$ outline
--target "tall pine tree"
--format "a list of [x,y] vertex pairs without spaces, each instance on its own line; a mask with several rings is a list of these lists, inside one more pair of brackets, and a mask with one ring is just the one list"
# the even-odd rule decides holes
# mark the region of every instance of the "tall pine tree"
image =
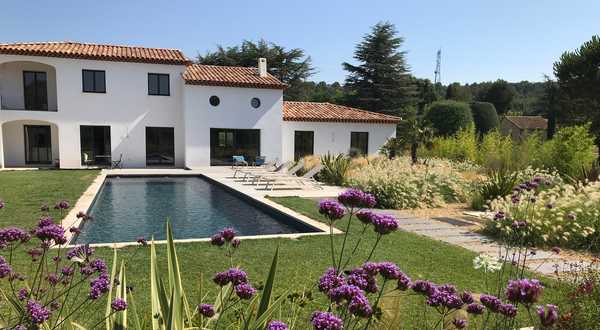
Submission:
[[405,58],[406,52],[399,50],[404,41],[402,37],[398,36],[394,25],[388,22],[380,22],[373,27],[371,32],[365,36],[363,41],[357,45],[354,56],[359,64],[355,65],[348,63],[343,63],[343,68],[349,72],[346,82],[346,86],[351,92],[348,98],[348,103],[353,106],[367,110],[398,115],[403,115],[415,101],[416,89],[411,78]]

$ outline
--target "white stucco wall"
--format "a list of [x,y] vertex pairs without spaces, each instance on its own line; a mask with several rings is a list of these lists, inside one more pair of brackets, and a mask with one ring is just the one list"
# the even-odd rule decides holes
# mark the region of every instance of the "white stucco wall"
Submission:
[[[167,65],[85,60],[13,55],[0,55],[0,83],[13,73],[1,71],[3,67],[12,67],[14,63],[22,61],[43,63],[52,66],[56,73],[56,94],[57,112],[25,111],[0,111],[0,123],[16,120],[45,120],[57,124],[59,135],[59,154],[61,168],[81,168],[80,151],[80,125],[99,125],[111,127],[111,145],[113,159],[117,159],[122,152],[125,167],[145,167],[146,162],[145,139],[145,127],[173,127],[175,131],[175,166],[183,166],[184,158],[184,129],[182,119],[183,81],[180,77],[186,67],[182,65]],[[106,94],[82,92],[82,69],[102,70],[106,71]],[[170,96],[148,96],[148,73],[166,73],[170,75]],[[7,97],[17,99],[22,96],[13,94]],[[4,146],[10,143],[4,133]]]
[[[268,89],[244,88],[185,85],[184,99],[185,147],[185,165],[190,168],[210,165],[210,128],[255,129],[260,129],[261,154],[268,159],[281,159],[282,149],[282,90]],[[209,104],[209,98],[214,95],[220,97],[220,104],[215,108]],[[250,102],[255,96],[261,100],[261,106],[257,109],[252,108]]]
[[303,122],[289,121],[283,121],[283,161],[289,161],[294,159],[294,131],[314,131],[314,153],[317,155],[323,155],[328,153],[337,154],[341,153],[348,154],[350,148],[351,132],[368,132],[368,150],[369,154],[375,154],[379,152],[380,147],[384,145],[388,139],[395,136],[396,132],[396,124],[345,123],[304,122]]

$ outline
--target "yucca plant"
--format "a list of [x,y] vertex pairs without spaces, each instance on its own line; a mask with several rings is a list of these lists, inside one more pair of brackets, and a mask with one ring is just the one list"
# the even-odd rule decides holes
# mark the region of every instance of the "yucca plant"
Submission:
[[320,158],[324,168],[319,174],[320,179],[325,182],[331,184],[340,186],[343,185],[346,179],[346,176],[351,167],[351,159],[343,154],[339,154],[335,156],[329,153],[328,153]]
[[482,209],[485,205],[487,203],[495,198],[502,197],[509,195],[518,183],[518,172],[509,172],[505,170],[501,170],[499,171],[491,171],[487,178],[480,183],[472,199],[471,206],[475,209]]

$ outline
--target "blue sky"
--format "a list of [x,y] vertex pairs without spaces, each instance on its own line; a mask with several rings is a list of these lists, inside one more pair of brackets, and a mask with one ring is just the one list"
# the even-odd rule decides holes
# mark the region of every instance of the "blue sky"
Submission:
[[344,81],[345,75],[340,63],[352,60],[354,47],[376,22],[383,20],[393,22],[405,40],[404,50],[408,51],[407,59],[413,73],[419,77],[433,79],[436,50],[442,48],[442,81],[446,84],[454,81],[475,82],[501,78],[511,81],[541,81],[544,74],[552,74],[552,63],[566,50],[575,49],[594,34],[600,34],[600,1],[516,0],[491,1],[487,0],[353,1],[308,1],[200,1],[156,1],[120,0],[86,1],[3,0],[0,10],[0,42],[64,40],[174,48],[182,49],[189,58],[214,48],[217,44],[234,45],[244,39],[255,40],[262,38],[285,46],[302,48],[310,55],[317,70],[313,80]]

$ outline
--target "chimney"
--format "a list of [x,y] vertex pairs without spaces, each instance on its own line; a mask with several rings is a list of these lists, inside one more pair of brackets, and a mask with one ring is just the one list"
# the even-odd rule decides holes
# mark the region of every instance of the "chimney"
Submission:
[[258,61],[258,72],[260,77],[266,77],[267,75],[267,62],[266,58],[259,58]]

